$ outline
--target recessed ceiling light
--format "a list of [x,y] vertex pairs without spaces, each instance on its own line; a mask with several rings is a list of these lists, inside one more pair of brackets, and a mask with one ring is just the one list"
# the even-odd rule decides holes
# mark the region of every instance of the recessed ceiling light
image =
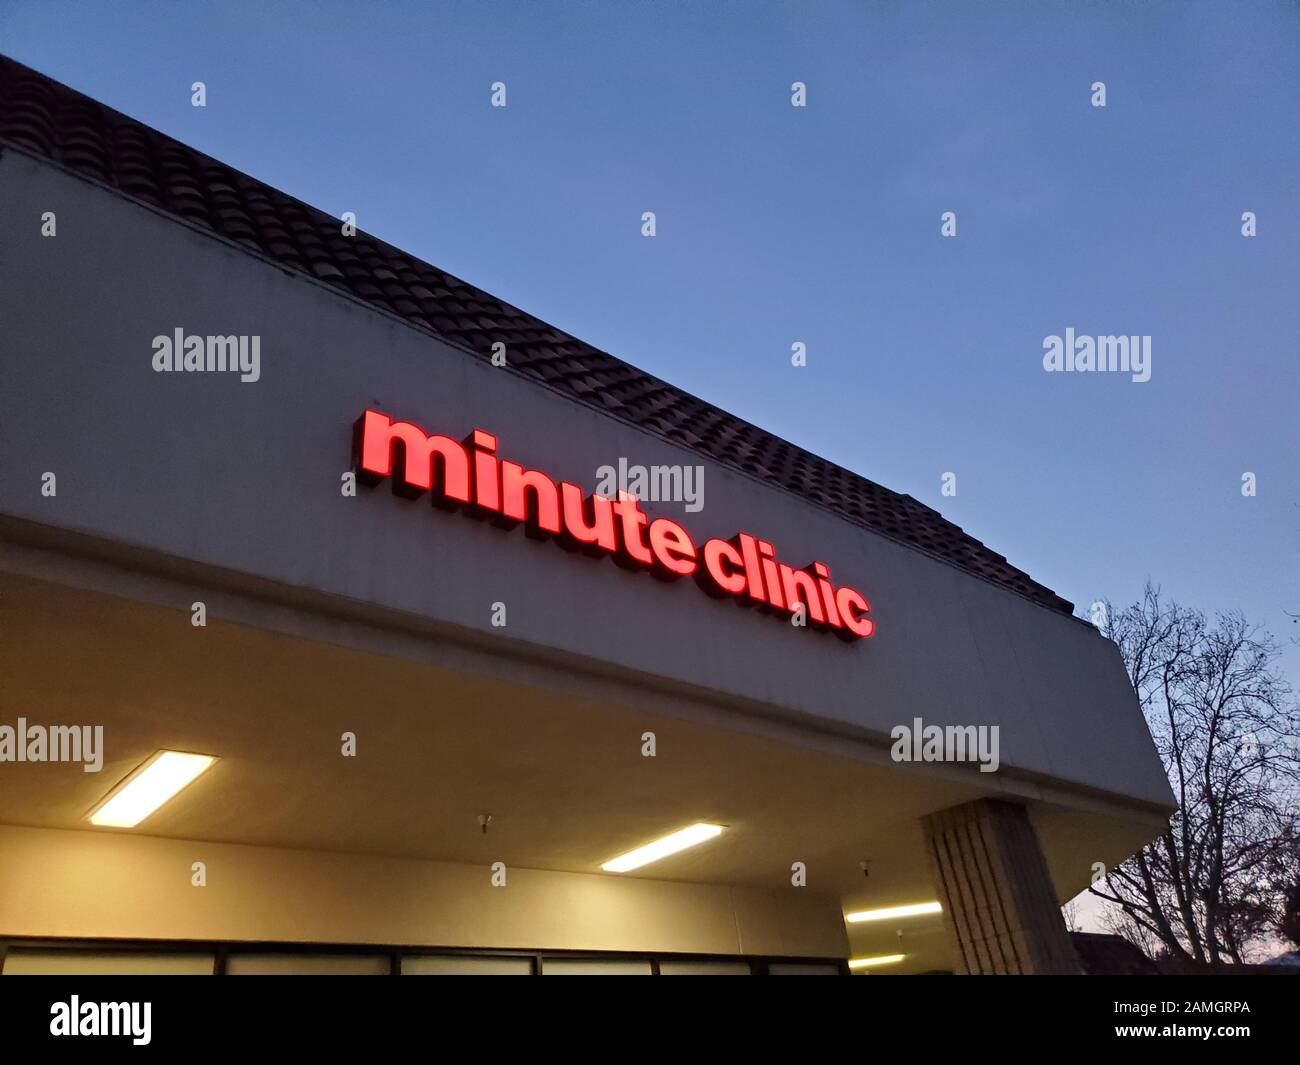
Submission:
[[845,915],[845,920],[850,923],[858,923],[909,917],[942,912],[942,906],[937,900],[928,902],[853,912]]
[[159,751],[91,813],[90,820],[94,825],[127,828],[137,825],[209,768],[217,759],[213,756],[171,751]]
[[850,959],[848,965],[851,970],[870,968],[898,963],[906,958],[906,954],[896,954]]
[[607,872],[621,873],[633,870],[717,837],[723,832],[723,826],[709,823],[696,823],[613,859],[602,864],[601,869]]

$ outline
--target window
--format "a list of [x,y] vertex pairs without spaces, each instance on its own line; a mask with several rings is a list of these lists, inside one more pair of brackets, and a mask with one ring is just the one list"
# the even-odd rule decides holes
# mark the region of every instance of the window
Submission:
[[4,959],[4,975],[213,975],[215,956],[212,952],[167,953],[159,951],[98,951],[57,949],[31,949],[18,947],[9,949]]
[[633,959],[593,957],[589,958],[548,957],[543,960],[542,975],[652,975],[651,962],[647,959]]
[[533,975],[533,959],[529,957],[514,956],[405,955],[401,961],[401,975]]
[[233,953],[227,957],[225,972],[229,975],[389,975],[390,963],[388,956],[344,953],[333,954],[283,953],[245,954]]
[[674,960],[661,962],[659,968],[660,975],[753,975],[750,963],[745,961],[707,960]]

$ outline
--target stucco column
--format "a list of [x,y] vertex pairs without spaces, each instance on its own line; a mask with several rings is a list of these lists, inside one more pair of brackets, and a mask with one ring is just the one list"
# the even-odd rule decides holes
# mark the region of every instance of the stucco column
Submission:
[[923,819],[927,849],[946,922],[955,941],[957,972],[968,974],[1011,974],[1076,973],[1081,970],[1062,917],[1035,830],[1024,807],[1010,802],[982,799],[935,813]]

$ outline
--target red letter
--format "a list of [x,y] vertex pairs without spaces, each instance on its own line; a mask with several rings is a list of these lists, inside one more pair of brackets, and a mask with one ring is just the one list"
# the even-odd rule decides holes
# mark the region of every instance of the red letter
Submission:
[[433,489],[435,484],[435,459],[441,459],[441,494],[449,500],[469,502],[469,463],[464,449],[456,441],[444,436],[428,436],[417,426],[408,422],[395,422],[381,413],[367,409],[358,423],[358,473],[360,478],[372,484],[393,475],[393,445],[400,442],[404,457],[403,476],[394,478],[394,490],[410,495]]
[[[701,586],[712,595],[723,593],[739,597],[745,590],[747,583],[743,557],[733,544],[715,537],[706,542],[703,549],[704,569],[700,575],[707,574],[713,583],[713,588],[701,582]],[[732,572],[727,572],[724,563],[732,567]]]
[[[543,473],[533,470],[526,470],[516,463],[503,460],[500,465],[502,477],[502,514],[506,519],[514,521],[528,521],[530,533],[558,535],[561,531],[558,492],[555,484]],[[526,491],[532,489],[534,506],[531,510],[527,506]]]
[[763,587],[762,575],[755,538],[745,533],[738,533],[732,544],[737,543],[743,560],[747,581],[747,595],[753,602],[764,605],[768,602]]
[[617,542],[613,519],[613,507],[608,499],[594,494],[584,502],[582,488],[564,481],[561,485],[564,524],[567,536],[578,545],[593,546],[610,553],[617,551]]
[[612,508],[621,520],[622,542],[626,554],[633,562],[645,566],[653,565],[653,556],[642,538],[642,529],[648,521],[647,516],[640,510],[638,500],[630,494],[620,490],[618,500],[612,504]]
[[793,601],[788,603],[777,564],[774,560],[774,550],[771,544],[760,540],[756,543],[760,556],[768,603],[775,609],[793,609]]
[[695,547],[688,533],[678,523],[666,518],[658,518],[650,525],[648,531],[650,545],[656,560],[656,573],[671,579],[692,574],[697,568]]
[[830,575],[828,567],[823,563],[814,561],[809,568],[816,578],[819,587],[829,626],[839,630],[843,625],[837,608],[834,589],[829,580]]
[[825,615],[818,592],[817,584],[811,574],[803,570],[794,570],[786,564],[780,564],[780,571],[787,610],[793,614],[797,611],[796,602],[800,597],[806,606],[806,619],[816,624],[825,624]]
[[865,616],[870,609],[867,599],[854,589],[846,586],[839,589],[836,595],[837,607],[846,627],[853,635],[863,638],[872,637],[875,627],[874,622]]
[[474,449],[474,474],[475,502],[478,507],[492,513],[500,513],[500,491],[495,451],[498,443],[495,436],[483,430],[475,429],[464,443]]

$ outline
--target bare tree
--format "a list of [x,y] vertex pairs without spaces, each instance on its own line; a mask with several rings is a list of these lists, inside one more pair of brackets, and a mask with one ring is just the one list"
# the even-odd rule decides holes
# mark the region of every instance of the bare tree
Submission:
[[1286,891],[1278,930],[1281,936],[1297,948],[1300,948],[1300,878],[1291,883]]
[[1139,923],[1119,908],[1110,908],[1100,916],[1100,923],[1108,932],[1122,937],[1135,945],[1150,958],[1158,959],[1167,952],[1161,940],[1149,930],[1148,926]]
[[1300,722],[1290,688],[1273,667],[1278,651],[1270,636],[1250,627],[1239,613],[1222,614],[1211,624],[1201,612],[1161,601],[1159,590],[1148,584],[1141,601],[1118,612],[1106,604],[1102,630],[1118,644],[1179,804],[1163,834],[1089,890],[1119,908],[1111,927],[1149,951],[1153,937],[1162,951],[1184,963],[1242,962],[1249,949],[1282,926],[1286,892],[1300,875],[1296,843],[1300,788]]

